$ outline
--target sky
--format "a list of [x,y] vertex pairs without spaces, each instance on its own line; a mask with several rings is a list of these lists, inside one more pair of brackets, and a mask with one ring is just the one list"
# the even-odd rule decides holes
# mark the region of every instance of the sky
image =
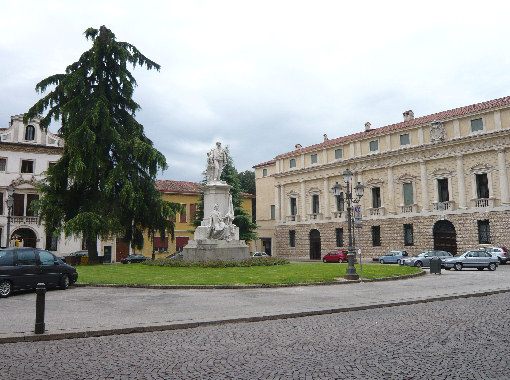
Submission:
[[[169,167],[157,178],[190,181],[202,181],[207,153],[217,141],[228,147],[238,171],[252,170],[252,166],[294,149],[297,143],[306,146],[322,142],[324,134],[335,138],[362,131],[367,120],[375,128],[403,121],[402,112],[411,109],[417,117],[510,95],[510,46],[508,23],[510,1],[348,1],[264,1],[223,0],[205,1],[28,0],[20,1],[0,0],[0,127],[7,127],[11,116],[26,112],[41,96],[34,91],[36,83],[51,75],[62,72],[92,45],[83,35],[86,28],[104,25],[114,32],[118,40],[132,43],[146,56],[161,65],[160,72],[137,68],[132,71],[138,83],[133,97],[143,108],[135,115],[156,148],[164,154]],[[59,125],[50,127],[55,132]]]

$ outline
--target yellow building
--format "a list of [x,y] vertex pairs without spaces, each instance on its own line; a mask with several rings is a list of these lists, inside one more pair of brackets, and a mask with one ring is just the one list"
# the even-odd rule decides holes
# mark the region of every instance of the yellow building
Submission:
[[363,227],[359,230],[363,252],[368,256],[377,257],[391,250],[404,249],[413,255],[427,249],[445,250],[454,254],[483,245],[510,246],[510,191],[509,187],[510,149],[510,97],[497,99],[415,118],[411,110],[403,112],[404,120],[391,125],[374,128],[367,122],[357,133],[333,139],[324,138],[320,143],[306,147],[297,144],[294,150],[279,155],[272,160],[254,166],[257,192],[256,212],[259,238],[264,246],[271,248],[274,255],[286,257],[318,259],[330,250],[344,248],[348,245],[346,211],[340,197],[334,194],[333,187],[337,183],[346,188],[341,174],[347,169],[354,173],[354,184],[359,182],[364,185],[364,194],[359,204],[363,219]]
[[[147,235],[145,238],[146,243],[140,253],[148,257],[152,257],[153,246],[156,253],[156,258],[167,256],[178,251],[182,251],[183,247],[187,245],[188,241],[193,239],[195,227],[191,224],[195,212],[200,201],[201,190],[200,183],[185,181],[158,180],[155,185],[161,193],[164,200],[169,202],[178,203],[183,206],[183,212],[175,218],[174,240],[168,237],[162,240],[157,233],[152,243]],[[242,207],[252,216],[252,201],[256,196],[244,193]],[[247,242],[253,252],[254,242]]]

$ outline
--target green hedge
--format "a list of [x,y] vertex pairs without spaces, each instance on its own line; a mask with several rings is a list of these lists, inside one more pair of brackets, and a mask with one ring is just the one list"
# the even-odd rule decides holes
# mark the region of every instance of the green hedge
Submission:
[[244,260],[230,260],[228,261],[216,260],[201,262],[197,262],[185,261],[181,259],[160,258],[153,261],[149,261],[144,262],[144,265],[166,267],[190,267],[213,268],[240,267],[265,266],[284,265],[289,264],[289,260],[281,258],[265,257],[259,258],[252,258]]

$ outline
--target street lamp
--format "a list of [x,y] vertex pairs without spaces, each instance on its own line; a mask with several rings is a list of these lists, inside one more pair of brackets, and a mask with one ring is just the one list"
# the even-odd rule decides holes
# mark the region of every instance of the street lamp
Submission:
[[14,191],[14,187],[12,184],[7,187],[7,198],[6,202],[8,210],[7,221],[7,247],[10,247],[10,225],[12,210],[14,202],[13,195]]
[[[345,185],[345,200],[347,204],[347,214],[348,230],[349,242],[347,259],[348,257],[348,264],[347,271],[344,278],[348,280],[358,280],[359,276],[356,272],[354,265],[355,257],[352,234],[352,204],[359,203],[364,193],[364,186],[359,182],[354,186],[355,198],[353,196],[353,188],[352,184],[353,180],[353,174],[348,168],[342,174]],[[344,199],[341,185],[337,183],[332,188],[334,195],[340,197],[340,203],[344,203]]]

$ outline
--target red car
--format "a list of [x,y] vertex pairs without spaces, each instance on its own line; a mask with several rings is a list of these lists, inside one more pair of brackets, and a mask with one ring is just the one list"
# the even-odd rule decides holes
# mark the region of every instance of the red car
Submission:
[[323,257],[323,261],[324,263],[331,262],[346,262],[348,261],[347,257],[348,251],[346,250],[336,250],[330,252]]

